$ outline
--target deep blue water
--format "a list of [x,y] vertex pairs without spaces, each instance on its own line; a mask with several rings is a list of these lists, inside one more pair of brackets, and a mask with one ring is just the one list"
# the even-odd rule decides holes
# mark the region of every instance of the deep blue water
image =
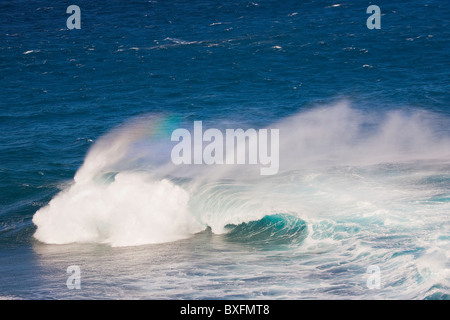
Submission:
[[[349,1],[209,1],[35,1],[0,1],[0,262],[0,297],[35,299],[58,298],[280,298],[364,298],[449,299],[450,121],[450,3],[446,1]],[[73,179],[79,168],[99,164],[98,158],[85,156],[102,136],[128,120],[149,117],[148,128],[168,123],[168,128],[202,119],[210,127],[253,127],[280,126],[280,140],[289,146],[280,155],[280,163],[287,166],[284,172],[267,179],[243,182],[231,174],[206,182],[191,176],[188,182],[173,179],[173,185],[149,185],[139,172],[162,173],[159,169],[148,169],[148,156],[131,164],[120,158],[106,170],[125,175],[118,190],[131,189],[134,197],[78,186]],[[145,232],[146,222],[159,214],[171,215],[169,208],[192,215],[202,230],[180,239],[155,241],[123,238],[128,232]],[[81,291],[66,289],[66,267],[78,264],[83,271]],[[66,8],[73,3],[81,7],[81,30],[66,29]],[[381,30],[368,30],[366,8],[373,3],[381,8]],[[169,136],[163,136],[156,147],[152,135],[139,142],[142,149],[151,146],[150,153],[163,153],[171,144]],[[368,290],[366,268],[374,264],[381,268],[382,288]],[[41,223],[46,235],[40,240],[33,237],[39,226],[31,220],[40,208],[49,218]],[[77,228],[97,230],[101,236],[85,240],[77,235]],[[144,230],[118,228],[135,218],[136,211]],[[166,229],[155,222],[162,235],[177,235],[184,222]],[[69,202],[84,191],[93,193],[83,206]],[[99,156],[118,140],[107,136],[105,145],[96,144]],[[68,242],[60,230],[76,230]],[[229,234],[218,232],[229,224],[235,227]],[[331,159],[332,165],[316,167],[317,162]],[[148,204],[143,198],[147,193],[155,195]],[[57,196],[62,189],[70,194],[64,198]],[[278,124],[286,119],[297,125]],[[55,202],[51,210],[46,207],[53,198]]]

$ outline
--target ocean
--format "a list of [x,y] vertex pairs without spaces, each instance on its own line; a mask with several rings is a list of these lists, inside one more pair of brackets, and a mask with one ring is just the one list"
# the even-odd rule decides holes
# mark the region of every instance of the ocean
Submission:
[[[314,299],[450,299],[450,27],[450,2],[442,0],[392,1],[253,0],[87,1],[12,0],[0,2],[0,299],[263,299],[291,300]],[[238,154],[226,157],[226,131],[240,129],[258,134],[258,146],[250,135],[240,163]],[[176,131],[190,136],[200,147],[177,149]],[[369,26],[372,13],[380,24],[377,29]],[[367,12],[369,5],[377,5],[380,11]],[[264,155],[262,141],[272,144]],[[194,125],[203,124],[199,137]],[[264,140],[264,132],[278,133]],[[78,10],[66,10],[74,4]]]

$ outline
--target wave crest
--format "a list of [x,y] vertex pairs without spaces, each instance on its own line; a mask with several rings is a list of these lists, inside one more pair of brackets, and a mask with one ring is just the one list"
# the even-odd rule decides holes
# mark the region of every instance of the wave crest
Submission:
[[287,214],[275,214],[273,215],[267,215],[259,220],[246,222],[236,225],[230,224],[224,227],[228,231],[225,235],[225,237],[228,241],[245,243],[253,245],[261,245],[263,246],[267,244],[276,245],[287,245],[291,244],[300,245],[307,235],[307,225],[303,220],[293,215]]

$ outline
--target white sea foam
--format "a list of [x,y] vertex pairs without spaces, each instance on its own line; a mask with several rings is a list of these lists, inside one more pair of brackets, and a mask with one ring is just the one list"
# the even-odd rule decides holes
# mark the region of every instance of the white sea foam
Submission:
[[34,216],[33,221],[38,227],[35,237],[43,242],[55,244],[61,244],[75,242],[93,242],[108,243],[114,246],[126,246],[173,241],[187,237],[196,232],[201,231],[202,227],[188,211],[189,194],[180,187],[167,180],[153,181],[143,173],[123,172],[116,175],[113,182],[105,184],[94,181],[77,182],[62,192],[53,199],[48,206],[41,209]]
[[0,300],[21,300],[21,298],[19,297],[9,295],[7,296],[0,295]]

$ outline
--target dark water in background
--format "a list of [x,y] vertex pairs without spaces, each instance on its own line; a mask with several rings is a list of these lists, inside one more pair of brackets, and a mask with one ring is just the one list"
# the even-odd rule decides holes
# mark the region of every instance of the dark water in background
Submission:
[[[450,189],[449,142],[450,6],[447,1],[378,1],[382,15],[380,31],[366,28],[368,2],[292,1],[133,1],[62,2],[17,0],[0,2],[0,128],[0,296],[15,298],[358,298],[449,299],[449,229]],[[163,185],[159,179],[151,184],[139,173],[124,174],[116,188],[132,190],[132,197],[108,190],[69,188],[89,149],[100,137],[129,119],[158,114],[148,125],[156,126],[178,117],[184,124],[201,119],[210,125],[264,127],[289,118],[298,126],[284,126],[279,141],[288,141],[291,153],[280,155],[280,161],[299,164],[284,174],[255,182],[217,179],[204,185],[175,181]],[[32,216],[62,190],[73,190],[47,213],[45,238],[65,243],[67,232],[79,227],[95,234],[89,244],[45,244],[33,238],[36,228]],[[82,290],[66,289],[66,267],[79,264],[82,271]],[[66,30],[66,8],[72,4],[81,6],[81,30]],[[381,270],[381,289],[368,289],[366,268],[377,264]],[[125,234],[141,235],[147,226],[161,232],[161,241],[136,239]],[[183,220],[175,225],[157,220],[159,211]],[[338,159],[329,166],[317,168],[310,163],[332,156]],[[88,189],[93,192],[83,205],[70,202]],[[163,236],[180,234],[182,240],[171,242]],[[238,226],[229,234],[218,232],[228,225]],[[141,228],[135,229],[127,223],[136,218]],[[191,223],[191,215],[197,224],[187,231],[183,227]],[[75,230],[71,241],[84,241]],[[87,164],[96,165],[96,159],[86,159]],[[148,193],[156,195],[148,201],[144,199]],[[362,161],[348,161],[363,155]],[[185,233],[197,233],[187,239]]]

